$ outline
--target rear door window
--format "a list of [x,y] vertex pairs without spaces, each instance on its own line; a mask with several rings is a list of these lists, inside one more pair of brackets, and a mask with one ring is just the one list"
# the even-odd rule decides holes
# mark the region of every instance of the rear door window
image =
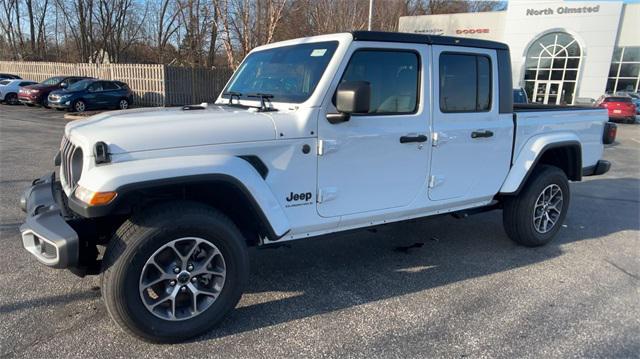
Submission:
[[491,61],[488,57],[484,55],[449,53],[444,53],[440,55],[439,63],[440,75],[439,83],[440,91],[440,109],[442,113],[461,112],[485,112],[491,109],[492,94],[491,71]]
[[103,83],[102,81],[103,90],[107,91],[112,90],[116,90],[120,88],[115,84],[113,82],[105,81]]

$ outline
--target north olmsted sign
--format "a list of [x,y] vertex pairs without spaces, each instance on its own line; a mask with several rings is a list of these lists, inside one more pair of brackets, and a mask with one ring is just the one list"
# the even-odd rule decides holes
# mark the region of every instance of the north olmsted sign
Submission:
[[552,15],[559,14],[557,15],[572,14],[581,14],[598,13],[600,10],[600,5],[593,6],[572,7],[564,6],[558,7],[555,9],[550,7],[543,9],[536,9],[530,8],[526,9],[526,16],[531,16]]

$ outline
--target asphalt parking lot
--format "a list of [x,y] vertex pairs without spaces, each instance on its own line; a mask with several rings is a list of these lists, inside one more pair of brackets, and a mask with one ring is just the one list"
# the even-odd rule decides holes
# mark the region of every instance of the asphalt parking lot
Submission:
[[[640,350],[640,146],[640,125],[619,125],[618,141],[606,149],[604,157],[614,163],[611,173],[572,184],[571,208],[564,226],[553,244],[533,249],[516,246],[504,234],[499,210],[460,219],[444,216],[378,227],[376,231],[362,230],[294,243],[285,247],[251,251],[252,271],[248,288],[239,305],[220,326],[203,337],[178,345],[151,345],[127,336],[110,320],[100,296],[98,276],[81,279],[68,272],[46,269],[22,249],[18,228],[23,217],[16,200],[31,180],[52,170],[52,159],[59,145],[64,123],[60,111],[0,105],[0,357],[26,358],[117,357],[181,358],[192,357],[524,357],[638,357]],[[395,248],[420,242],[423,246],[405,253]]]

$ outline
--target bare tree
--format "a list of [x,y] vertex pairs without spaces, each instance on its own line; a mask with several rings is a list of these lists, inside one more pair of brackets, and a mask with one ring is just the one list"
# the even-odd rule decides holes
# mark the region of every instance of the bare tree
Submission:
[[157,24],[153,30],[155,30],[155,48],[157,55],[157,61],[164,64],[167,45],[171,39],[175,36],[181,26],[180,15],[181,9],[179,3],[173,0],[160,0],[158,8],[158,15],[151,24]]
[[[110,62],[137,61],[212,67],[219,63],[234,68],[256,46],[297,37],[365,29],[367,24],[369,0],[0,0],[0,59],[46,59],[83,62],[95,61],[107,54]],[[373,30],[396,31],[399,16],[504,10],[506,1],[438,0],[374,0]]]

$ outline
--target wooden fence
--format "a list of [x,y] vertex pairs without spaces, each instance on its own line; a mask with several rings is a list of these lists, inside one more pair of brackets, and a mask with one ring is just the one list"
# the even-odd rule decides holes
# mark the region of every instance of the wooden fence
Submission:
[[108,80],[117,80],[127,83],[134,94],[134,105],[145,106],[168,106],[200,103],[213,101],[218,95],[232,74],[232,70],[226,69],[187,68],[153,64],[103,64],[36,62],[0,61],[0,72],[16,74],[23,78],[38,81],[42,81],[52,76],[65,75],[88,76]]

